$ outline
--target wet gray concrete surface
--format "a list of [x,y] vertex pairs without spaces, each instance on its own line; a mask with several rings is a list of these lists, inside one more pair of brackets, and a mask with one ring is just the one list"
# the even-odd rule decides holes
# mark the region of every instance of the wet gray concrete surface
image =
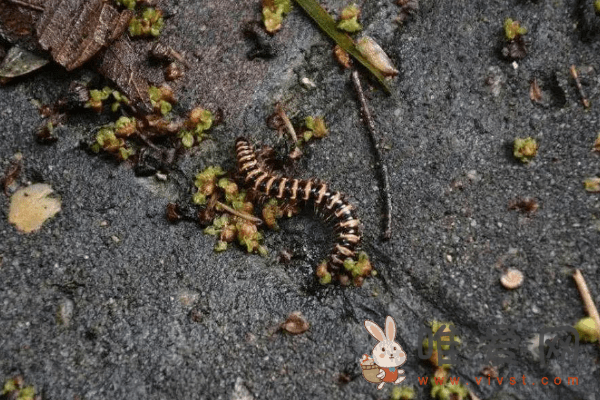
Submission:
[[[0,162],[3,171],[15,153],[23,153],[23,170],[17,181],[50,183],[62,200],[62,211],[35,234],[20,234],[7,222],[9,197],[0,195],[0,379],[21,375],[47,399],[173,399],[390,398],[391,384],[380,391],[362,378],[358,360],[376,344],[362,324],[368,318],[382,325],[388,314],[398,323],[397,339],[407,353],[405,384],[415,387],[419,399],[430,398],[431,387],[419,386],[418,376],[431,376],[432,366],[418,358],[419,330],[432,320],[453,321],[463,342],[451,374],[459,377],[481,399],[596,399],[600,390],[597,345],[580,344],[578,359],[552,360],[543,368],[528,339],[544,328],[572,325],[586,314],[570,273],[580,267],[597,302],[600,298],[600,198],[584,190],[583,180],[600,173],[600,155],[591,151],[599,129],[600,17],[594,16],[591,1],[419,1],[420,9],[402,25],[394,21],[401,9],[392,1],[363,2],[361,18],[365,33],[381,44],[401,73],[390,81],[391,96],[361,76],[376,123],[391,184],[393,237],[387,242],[380,241],[382,206],[373,155],[350,76],[332,58],[332,43],[297,6],[284,21],[282,30],[268,41],[277,53],[272,59],[247,58],[255,44],[242,34],[244,27],[260,18],[259,2],[172,1],[162,4],[169,17],[161,40],[184,53],[191,67],[176,85],[180,111],[199,105],[225,113],[223,123],[211,131],[210,139],[180,158],[177,164],[191,187],[194,174],[210,165],[234,166],[233,140],[241,135],[282,150],[284,141],[265,123],[278,101],[284,102],[295,123],[308,115],[323,115],[331,131],[327,138],[308,145],[296,168],[298,177],[319,177],[350,196],[364,226],[363,246],[378,273],[360,288],[318,285],[313,270],[331,245],[331,230],[308,212],[281,223],[281,230],[264,232],[268,256],[249,255],[236,245],[220,255],[212,251],[216,240],[188,221],[170,225],[164,214],[168,201],[186,202],[191,194],[170,175],[167,181],[136,177],[130,165],[85,152],[80,143],[91,141],[99,127],[115,118],[109,114],[76,113],[60,128],[58,143],[39,145],[33,135],[43,120],[32,100],[47,104],[61,97],[75,77],[89,72],[67,73],[55,64],[0,88]],[[486,328],[499,324],[510,324],[522,340],[513,366],[501,365],[497,373],[504,383],[477,381],[486,362]],[[527,26],[528,56],[513,63],[502,58],[503,21],[510,17]],[[511,155],[514,137],[536,137],[540,152],[530,164],[521,164]],[[293,311],[300,311],[311,325],[306,333],[294,336],[276,329]],[[523,287],[509,292],[499,284],[502,268],[518,268],[525,276]],[[576,64],[592,107],[585,109],[568,70]],[[513,199],[535,197],[540,208],[530,215],[508,207]],[[543,99],[536,104],[529,99],[530,81],[539,81]],[[73,310],[66,324],[57,323],[57,311],[65,306]],[[277,261],[281,249],[291,249],[295,255],[287,265]],[[340,11],[345,2],[327,1],[329,11]],[[568,376],[578,377],[578,385],[567,385]],[[303,77],[315,82],[312,88],[302,84]]]

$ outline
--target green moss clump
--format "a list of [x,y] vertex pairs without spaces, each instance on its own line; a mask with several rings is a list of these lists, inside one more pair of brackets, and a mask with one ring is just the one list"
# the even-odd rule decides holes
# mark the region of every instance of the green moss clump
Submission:
[[2,390],[0,394],[2,398],[10,399],[23,400],[33,400],[35,397],[35,388],[32,386],[24,386],[24,382],[22,377],[19,376],[14,378],[8,379],[4,384]]
[[108,99],[111,95],[115,99],[111,105],[111,109],[114,113],[119,109],[121,104],[129,104],[129,101],[126,96],[122,95],[119,91],[111,89],[110,87],[105,87],[101,90],[93,89],[89,91],[90,99],[85,103],[85,108],[91,108],[98,113],[102,112],[103,108],[103,102]]
[[133,135],[137,130],[137,123],[136,119],[132,117],[130,118],[122,116],[116,121],[115,126],[115,134],[120,137],[127,137]]
[[131,10],[134,10],[136,6],[137,2],[137,0],[115,0],[115,4],[123,6]]
[[263,207],[262,213],[263,219],[266,225],[271,229],[278,230],[279,228],[277,223],[277,219],[282,218],[284,214],[283,210],[281,205],[277,199],[270,199],[268,203]]
[[262,8],[263,21],[265,28],[269,33],[273,34],[281,28],[284,15],[288,14],[292,10],[292,5],[291,0],[263,0],[263,10]]
[[394,386],[394,387],[390,396],[390,400],[412,400],[416,398],[416,392],[414,388],[413,387],[405,386]]
[[524,163],[528,163],[536,156],[538,148],[538,143],[534,138],[528,137],[526,138],[515,138],[513,146],[513,153],[514,157]]
[[185,129],[179,132],[179,136],[182,140],[183,145],[188,148],[192,147],[194,143],[200,143],[206,136],[206,131],[212,127],[214,118],[210,111],[197,106],[191,111],[188,119],[185,124]]
[[134,150],[128,147],[125,141],[121,138],[117,137],[115,130],[114,125],[110,125],[101,128],[97,134],[95,143],[91,146],[91,150],[97,153],[101,150],[111,153],[121,160],[125,160],[134,154]]
[[305,130],[302,133],[302,135],[297,144],[297,146],[302,146],[302,144],[308,142],[314,138],[320,139],[326,137],[329,132],[327,128],[323,117],[317,117],[309,116],[305,118],[304,123]]
[[157,37],[159,36],[164,25],[163,15],[161,10],[149,7],[143,11],[141,16],[132,18],[129,24],[129,32],[132,37],[139,36],[148,36]]
[[469,390],[462,384],[453,384],[446,381],[444,385],[439,385],[435,384],[432,379],[432,384],[433,386],[430,394],[432,398],[442,400],[461,400],[466,399],[469,395]]
[[523,35],[527,33],[527,29],[521,26],[519,21],[514,21],[510,18],[507,18],[504,22],[504,28],[505,36],[508,41],[511,41],[518,37]]
[[155,111],[160,112],[160,114],[164,116],[168,114],[172,109],[172,105],[175,101],[173,91],[168,86],[164,85],[159,87],[151,86],[148,90],[149,98],[152,105]]
[[340,20],[337,26],[339,29],[350,33],[354,33],[363,29],[362,25],[358,22],[358,18],[360,14],[360,10],[356,4],[351,5],[346,7],[341,11]]
[[[429,360],[435,367],[442,370],[446,370],[450,368],[452,364],[445,364],[439,365],[438,348],[438,340],[434,340],[432,344],[429,343],[429,338],[427,337],[422,341],[423,352],[424,354],[428,353],[430,345],[432,348],[432,354]],[[431,331],[434,336],[442,326],[445,326],[444,332],[449,332],[450,328],[449,327],[455,325],[450,322],[443,322],[435,320],[431,322]],[[446,351],[450,349],[450,344],[444,344],[440,346],[441,350]],[[448,336],[441,336],[443,341],[450,341],[452,337]],[[454,340],[460,344],[461,342],[460,338],[455,335]]]
[[326,285],[332,282],[332,274],[328,271],[327,266],[327,261],[322,261],[319,265],[316,270],[316,274],[319,279],[319,281],[322,285]]
[[193,196],[192,200],[194,204],[201,205],[205,205],[207,201],[207,197],[211,195],[215,192],[217,178],[224,175],[225,173],[219,166],[215,167],[210,166],[200,173],[196,175],[194,184],[199,189]]

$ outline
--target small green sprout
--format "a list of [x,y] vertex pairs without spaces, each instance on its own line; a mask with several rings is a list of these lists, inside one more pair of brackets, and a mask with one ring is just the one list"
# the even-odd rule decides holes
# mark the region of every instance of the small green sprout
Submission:
[[190,148],[193,146],[194,142],[194,137],[192,132],[187,130],[181,130],[178,135],[181,139],[183,147]]
[[466,399],[469,395],[469,390],[463,384],[457,383],[456,384],[452,383],[446,379],[444,379],[444,384],[436,384],[434,379],[431,380],[432,385],[432,389],[430,394],[432,398],[442,400],[461,400]]
[[125,104],[128,105],[129,101],[127,97],[120,93],[119,91],[113,90],[112,95],[115,100],[112,104],[111,107],[111,112],[115,112],[120,108],[121,104]]
[[214,249],[215,252],[222,252],[226,250],[227,250],[228,244],[227,242],[219,240],[215,246]]
[[310,116],[305,118],[305,124],[308,129],[312,132],[312,136],[316,138],[322,138],[326,137],[329,133],[324,121],[323,117],[315,117]]
[[[432,346],[432,353],[429,360],[438,370],[445,370],[450,368],[452,364],[445,364],[439,365],[438,348],[438,340],[434,340]],[[443,332],[450,332],[450,326],[453,326],[454,324],[450,322],[442,322],[433,320],[431,323],[431,331],[434,336],[442,326],[446,326]],[[424,354],[428,353],[430,345],[428,336],[422,341],[423,352]],[[450,344],[441,344],[441,350],[446,351],[450,349]],[[447,342],[451,340],[450,335],[446,336],[441,336],[442,341]],[[454,335],[454,341],[460,344],[461,342],[460,338]],[[442,356],[442,361],[444,358]]]
[[248,252],[250,253],[256,250],[257,251],[262,254],[266,249],[261,249],[260,242],[263,238],[263,235],[259,232],[256,224],[252,222],[242,219],[238,219],[236,224],[236,228],[238,233],[238,241],[240,245],[245,246]]
[[202,133],[202,132],[211,128],[213,121],[213,117],[212,113],[208,110],[199,107],[193,109],[190,113],[189,119],[189,123],[195,127],[195,132],[198,134]]
[[414,388],[413,387],[405,386],[394,386],[394,387],[390,396],[390,400],[412,400],[416,398],[416,392]]
[[534,138],[528,137],[526,138],[515,138],[513,146],[513,153],[514,157],[518,159],[523,163],[527,163],[531,161],[537,154],[538,146],[537,142]]
[[116,136],[122,137],[126,137],[130,136],[136,132],[137,128],[137,122],[135,118],[130,118],[122,116],[115,122],[115,132]]
[[595,0],[594,5],[595,12],[596,14],[600,14],[600,0]]
[[598,331],[594,320],[590,317],[586,317],[581,319],[576,323],[574,327],[579,334],[580,341],[585,342],[592,342],[590,343],[596,342],[600,339],[598,336]]
[[356,4],[353,4],[344,8],[340,16],[340,21],[336,27],[341,30],[351,33],[355,33],[363,29],[362,25],[358,22],[358,18],[360,14],[360,10]]
[[596,193],[600,192],[600,178],[598,177],[592,177],[585,179],[583,183],[584,184],[584,188],[587,192]]
[[126,160],[134,153],[133,149],[127,147],[125,141],[117,136],[113,125],[109,125],[101,128],[96,136],[96,142],[91,146],[91,150],[97,153],[101,150],[114,154],[119,160]]
[[511,41],[518,37],[523,35],[527,33],[527,29],[521,26],[519,21],[514,21],[510,18],[507,18],[504,22],[504,26],[505,36],[508,41]]
[[193,194],[193,199],[194,204],[201,205],[206,205],[207,197],[213,194],[215,190],[217,177],[224,175],[225,173],[219,166],[215,167],[210,166],[200,173],[196,175],[194,184],[198,189],[197,193]]
[[182,140],[183,145],[188,148],[192,147],[194,143],[194,139],[198,144],[204,139],[206,135],[205,131],[211,128],[214,118],[211,112],[200,107],[197,107],[192,110],[188,119],[185,125],[187,128],[179,132],[179,136]]
[[312,138],[323,138],[327,136],[329,132],[325,124],[323,117],[315,117],[309,116],[305,118],[304,124],[306,128],[297,144],[299,146],[301,146],[303,142],[305,143],[309,142]]
[[103,105],[103,101],[107,99],[110,95],[113,90],[108,87],[106,87],[101,90],[93,89],[89,91],[90,98],[86,104],[85,103],[85,108],[91,108],[98,113],[102,112]]
[[164,21],[162,15],[162,11],[150,7],[143,10],[141,17],[136,17],[132,18],[129,24],[129,32],[132,37],[139,36],[150,36],[157,37],[159,36],[164,25]]
[[284,15],[290,13],[292,6],[291,0],[263,0],[263,10],[262,8],[263,21],[265,28],[269,33],[273,34],[278,31],[281,27]]
[[218,183],[217,186],[223,189],[225,193],[225,198],[227,203],[231,205],[235,210],[241,210],[245,208],[245,200],[246,192],[239,192],[237,184],[229,179],[225,178],[221,178]]
[[118,6],[119,5],[126,7],[131,10],[134,10],[136,6],[137,0],[115,0],[115,2]]
[[372,266],[369,260],[368,255],[364,252],[359,253],[358,262],[347,258],[344,262],[344,269],[352,274],[354,278],[361,276],[364,277],[369,276],[372,270]]
[[322,261],[317,268],[316,273],[317,277],[319,278],[319,282],[323,285],[326,285],[332,282],[332,274],[328,272],[327,267],[327,261]]
[[271,229],[278,230],[279,227],[277,223],[277,219],[282,218],[284,214],[282,208],[277,199],[270,199],[268,203],[263,207],[262,213],[263,219],[266,225]]
[[230,218],[228,214],[224,214],[222,215],[217,217],[213,220],[213,224],[204,229],[204,233],[211,235],[219,235],[225,227],[227,227],[230,223]]
[[123,95],[119,92],[108,87],[105,87],[101,90],[93,89],[89,91],[90,98],[88,102],[85,104],[85,108],[91,108],[98,113],[102,112],[103,106],[103,101],[108,99],[112,95],[115,101],[111,104],[111,109],[114,113],[118,110],[121,104],[129,104],[129,100]]
[[175,101],[174,94],[172,89],[166,85],[163,85],[159,87],[154,86],[150,86],[148,90],[149,98],[152,105],[155,110],[160,112],[164,116],[168,114],[172,109],[172,105]]

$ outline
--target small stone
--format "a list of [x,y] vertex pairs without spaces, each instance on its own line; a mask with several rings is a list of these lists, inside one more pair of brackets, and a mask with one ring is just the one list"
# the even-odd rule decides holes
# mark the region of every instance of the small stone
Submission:
[[315,83],[310,79],[306,77],[303,77],[301,80],[302,85],[309,89],[317,87]]
[[74,302],[69,299],[63,299],[59,304],[57,314],[57,320],[58,324],[66,326],[70,325],[72,319],[74,308]]
[[111,238],[114,243],[119,243],[121,241],[120,238],[115,235],[112,235]]

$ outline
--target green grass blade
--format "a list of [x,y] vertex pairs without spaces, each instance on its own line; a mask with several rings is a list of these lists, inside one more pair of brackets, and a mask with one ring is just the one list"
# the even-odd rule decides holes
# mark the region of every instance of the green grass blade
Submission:
[[351,55],[374,75],[387,93],[391,93],[390,89],[387,84],[384,77],[358,50],[355,45],[353,40],[345,33],[337,29],[337,24],[327,11],[322,8],[315,0],[295,0],[302,9],[318,24],[321,29],[343,49]]

